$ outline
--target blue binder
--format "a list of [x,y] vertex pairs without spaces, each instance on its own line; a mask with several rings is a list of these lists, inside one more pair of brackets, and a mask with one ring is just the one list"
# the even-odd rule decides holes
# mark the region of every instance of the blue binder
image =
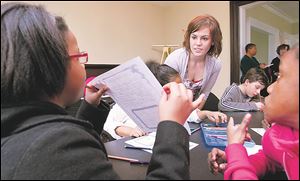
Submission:
[[[200,125],[206,145],[210,147],[215,147],[223,149],[227,146],[227,130],[226,132],[227,127],[227,123],[219,123],[216,127],[216,124],[214,123],[201,123]],[[245,147],[251,147],[255,146],[255,142],[252,140],[250,141],[245,141],[244,144]]]

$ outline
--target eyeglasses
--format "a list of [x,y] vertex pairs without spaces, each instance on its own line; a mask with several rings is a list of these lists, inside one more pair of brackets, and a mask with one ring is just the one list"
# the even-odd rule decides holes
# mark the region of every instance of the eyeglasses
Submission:
[[69,55],[70,58],[78,58],[78,60],[80,64],[84,64],[88,62],[88,53],[86,52],[80,52],[80,53],[72,55]]

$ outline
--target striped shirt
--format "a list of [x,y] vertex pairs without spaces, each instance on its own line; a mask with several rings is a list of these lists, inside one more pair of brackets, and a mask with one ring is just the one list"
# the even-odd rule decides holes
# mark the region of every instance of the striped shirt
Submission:
[[258,111],[258,109],[255,103],[256,102],[251,101],[252,98],[251,98],[246,95],[244,95],[240,88],[239,88],[237,84],[233,83],[233,84],[226,88],[226,89],[221,98],[219,102],[218,107],[220,111]]

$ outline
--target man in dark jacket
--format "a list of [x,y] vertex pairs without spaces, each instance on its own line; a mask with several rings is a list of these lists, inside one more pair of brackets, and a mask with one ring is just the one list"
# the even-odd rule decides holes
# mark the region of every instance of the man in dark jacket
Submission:
[[257,49],[255,44],[251,43],[250,43],[245,46],[245,48],[246,54],[242,57],[241,61],[240,68],[242,72],[242,75],[240,80],[242,84],[243,80],[243,79],[246,74],[250,68],[264,68],[264,64],[260,64],[258,60],[255,58],[256,52],[257,54]]
[[[87,62],[87,53],[80,53],[75,36],[68,28],[61,18],[55,18],[46,11],[43,7],[20,3],[3,3],[1,7],[1,180],[12,179],[119,179],[107,157],[105,148],[99,137],[108,113],[108,109],[100,98],[107,89],[105,85],[98,90],[92,85],[87,85],[85,99],[80,107],[76,118],[68,115],[63,108],[74,103],[81,97],[85,84],[85,70],[83,64]],[[204,95],[192,103],[192,93],[185,88],[183,84],[170,83],[164,87],[159,106],[160,118],[153,152],[146,177],[146,179],[189,179],[189,144],[188,133],[182,125],[192,111],[200,105]]]

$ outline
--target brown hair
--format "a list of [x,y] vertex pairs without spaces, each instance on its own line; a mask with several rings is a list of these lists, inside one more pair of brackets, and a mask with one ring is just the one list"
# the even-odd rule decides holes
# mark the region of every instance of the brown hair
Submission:
[[267,87],[269,83],[268,84],[268,79],[266,74],[265,73],[263,69],[257,67],[249,69],[245,75],[245,76],[242,82],[243,83],[248,79],[250,83],[258,81],[258,82],[266,87]]
[[287,44],[282,44],[278,46],[276,50],[276,52],[279,56],[280,54],[280,50],[285,50],[286,48],[287,52],[290,48],[291,47]]
[[190,50],[190,37],[191,33],[198,31],[201,28],[205,26],[209,28],[212,38],[212,45],[209,51],[208,50],[208,55],[214,56],[218,57],[220,54],[222,50],[222,33],[218,22],[213,16],[207,15],[202,15],[194,18],[189,24],[185,33],[184,38],[183,45],[189,52]]

